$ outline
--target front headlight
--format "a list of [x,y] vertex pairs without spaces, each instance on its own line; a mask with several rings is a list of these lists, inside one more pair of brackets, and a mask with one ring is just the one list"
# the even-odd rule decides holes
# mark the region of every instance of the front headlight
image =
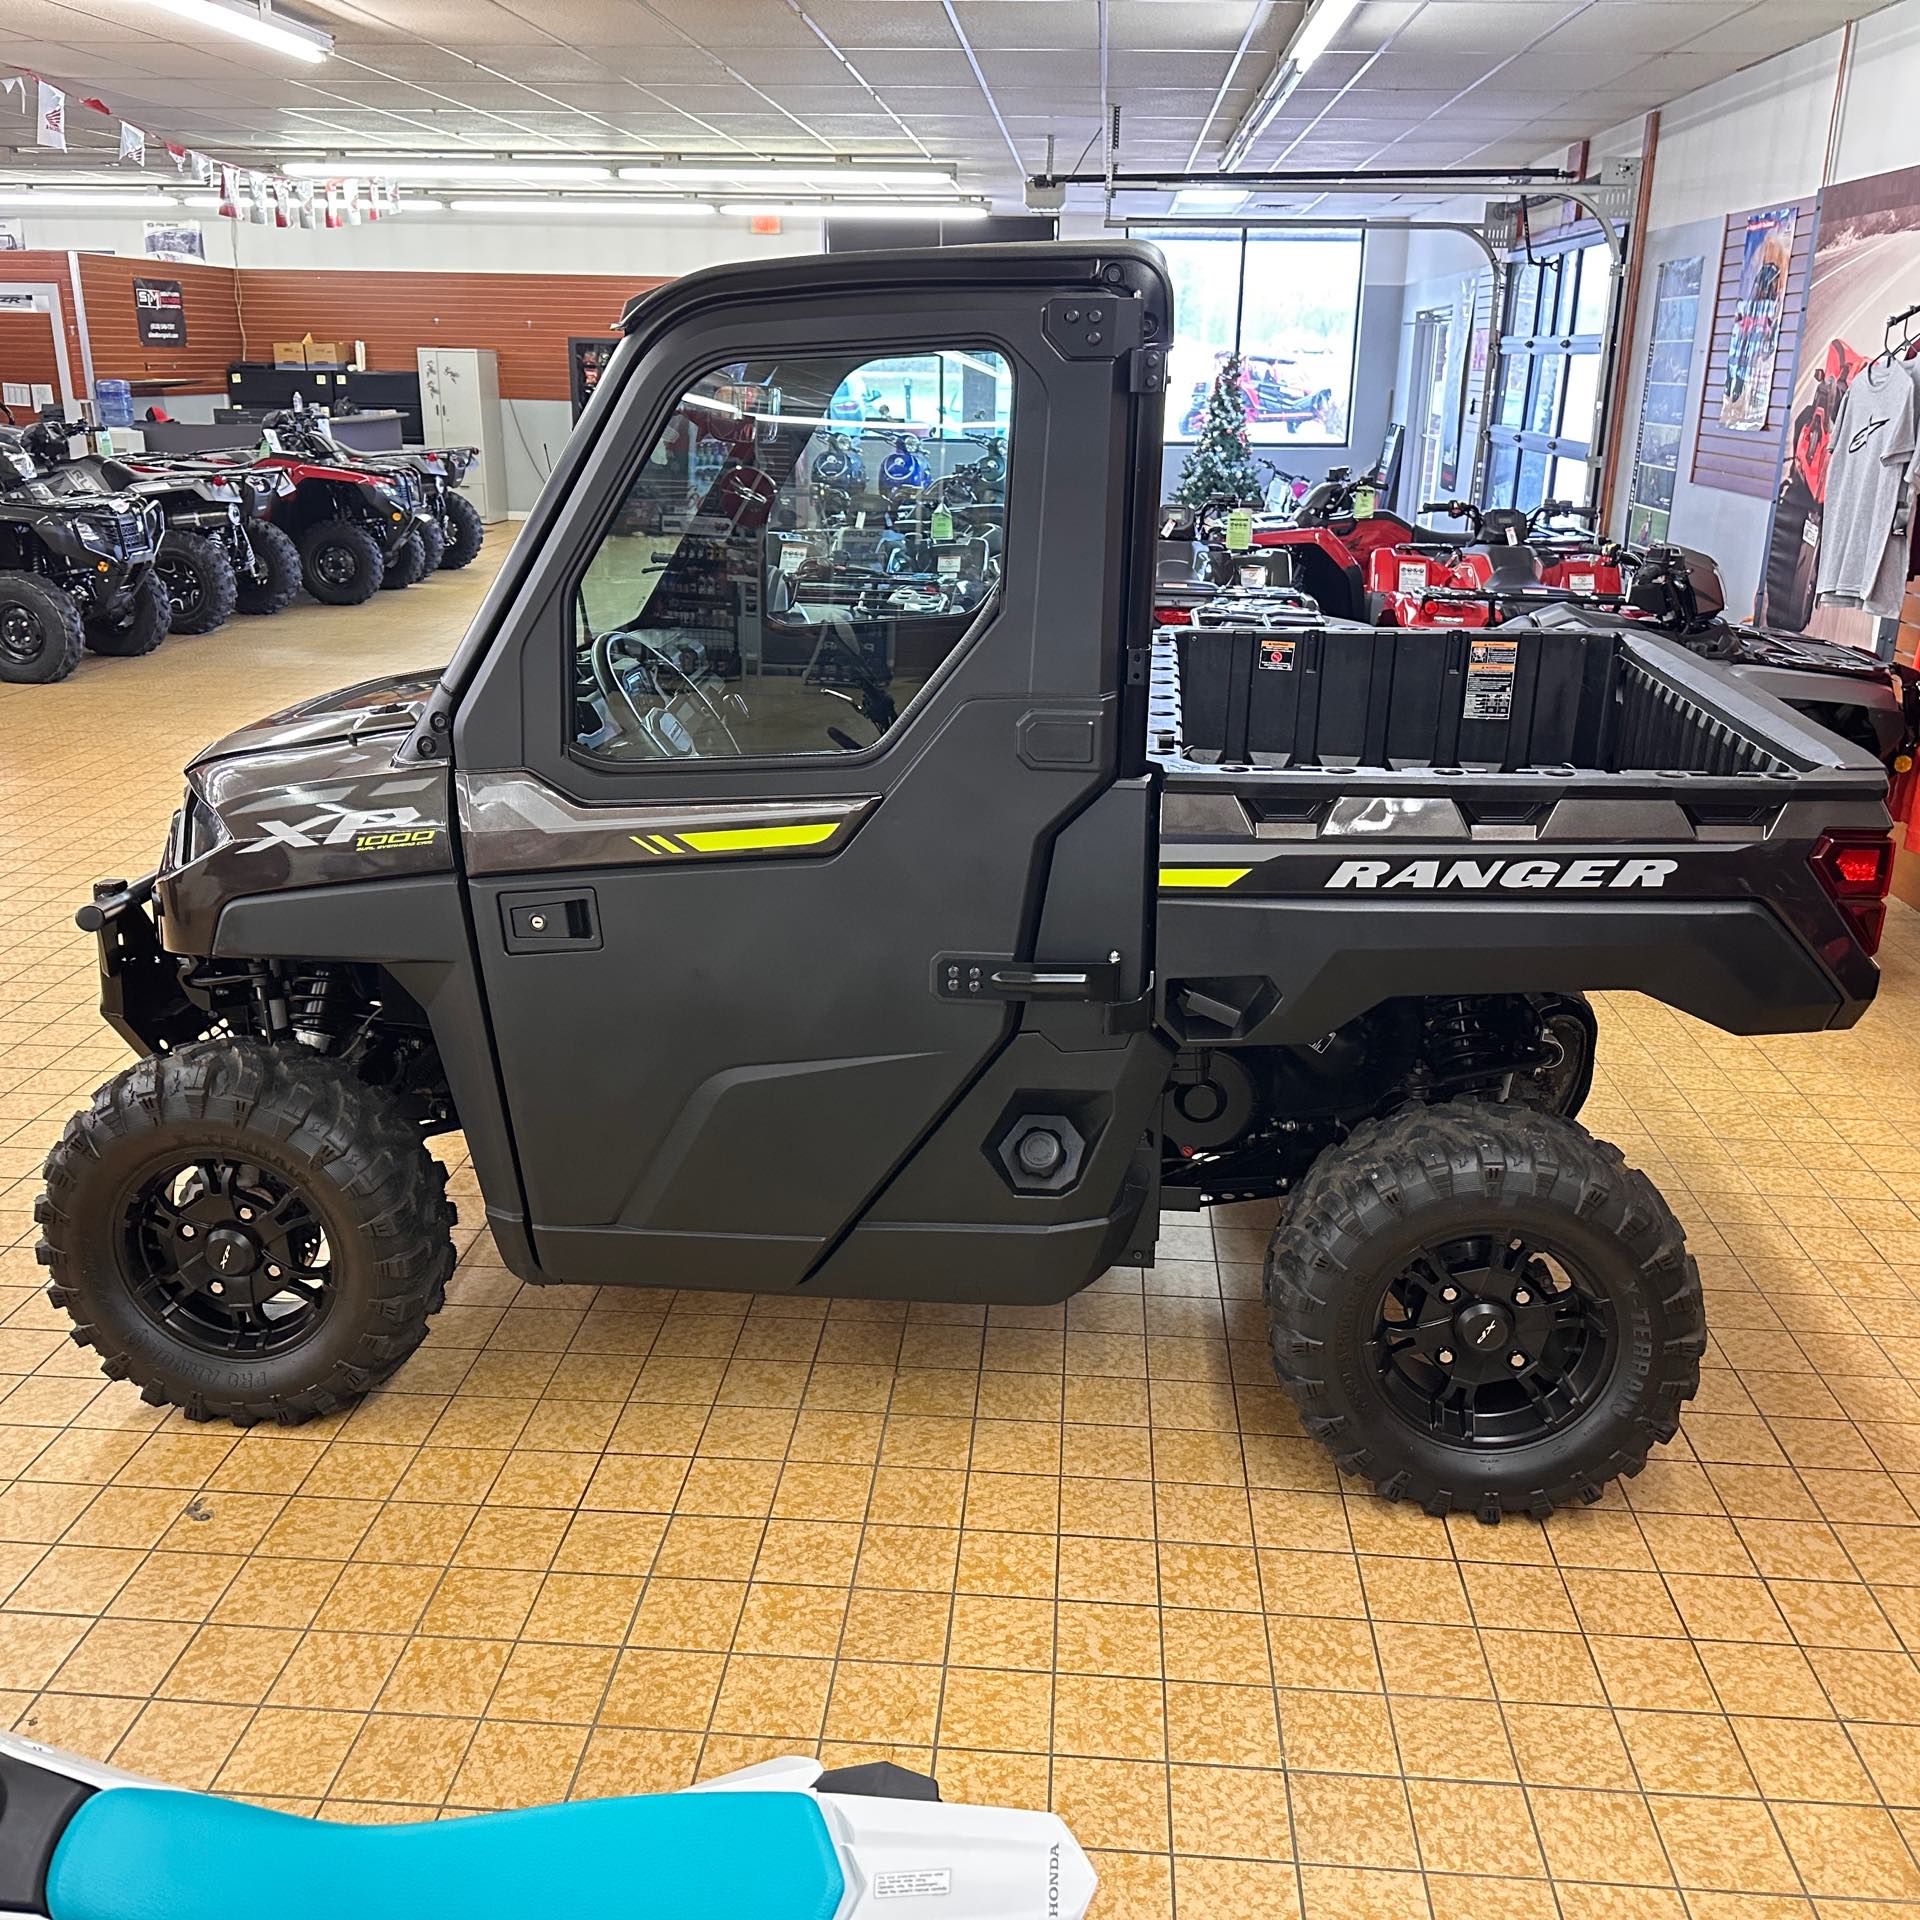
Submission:
[[232,836],[219,814],[189,785],[180,810],[175,814],[167,845],[166,866],[169,872],[185,866],[228,842]]
[[84,518],[78,518],[73,523],[76,536],[83,545],[97,553],[117,556],[121,550],[117,531]]

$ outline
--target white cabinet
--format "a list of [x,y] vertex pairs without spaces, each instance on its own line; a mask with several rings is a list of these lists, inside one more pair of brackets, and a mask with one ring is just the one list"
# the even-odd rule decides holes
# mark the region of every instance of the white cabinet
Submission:
[[493,349],[419,348],[417,352],[425,445],[475,445],[480,452],[461,487],[488,523],[504,518],[507,507],[497,356]]

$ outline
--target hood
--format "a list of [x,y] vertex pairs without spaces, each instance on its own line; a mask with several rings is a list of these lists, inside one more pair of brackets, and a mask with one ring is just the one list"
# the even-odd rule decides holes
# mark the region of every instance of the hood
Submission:
[[383,734],[403,735],[413,728],[423,704],[440,684],[440,669],[423,669],[365,681],[289,707],[255,721],[210,744],[189,764],[194,768],[228,757],[336,742],[348,742]]

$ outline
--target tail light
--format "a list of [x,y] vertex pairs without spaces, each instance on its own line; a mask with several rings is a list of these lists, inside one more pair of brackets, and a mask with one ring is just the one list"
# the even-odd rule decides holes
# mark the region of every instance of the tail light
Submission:
[[1881,940],[1894,865],[1894,847],[1890,835],[1823,835],[1815,844],[1808,858],[1820,883],[1839,908],[1862,951],[1870,955],[1876,953]]
[[1193,624],[1190,610],[1186,607],[1176,606],[1171,607],[1161,606],[1153,609],[1153,625],[1158,626],[1181,626]]

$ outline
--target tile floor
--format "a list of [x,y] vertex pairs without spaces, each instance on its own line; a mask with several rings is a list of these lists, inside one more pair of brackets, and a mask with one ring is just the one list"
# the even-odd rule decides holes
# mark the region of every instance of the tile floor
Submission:
[[[936,1765],[948,1795],[1057,1807],[1098,1859],[1101,1915],[1421,1920],[1858,1920],[1920,1905],[1920,1187],[1908,1121],[1920,1070],[1920,918],[1895,908],[1881,1003],[1853,1034],[1742,1042],[1628,997],[1607,1003],[1591,1121],[1661,1181],[1688,1223],[1709,1292],[1712,1348],[1684,1434],[1639,1479],[1551,1525],[1438,1523],[1341,1484],[1270,1381],[1257,1298],[1258,1219],[1172,1220],[1154,1272],[1117,1274],[1065,1309],[984,1311],[517,1287],[476,1225],[430,1343],[389,1387],[346,1416],[290,1433],[191,1427],[102,1382],[40,1295],[30,1215],[40,1159],[69,1109],[124,1062],[96,1015],[92,952],[69,918],[95,875],[139,870],[156,854],[187,752],[232,721],[360,676],[444,657],[485,581],[480,567],[341,614],[303,606],[128,662],[93,659],[60,688],[0,688],[0,1315],[0,1714],[34,1735],[174,1781],[362,1820],[668,1787],[786,1750]],[[453,1141],[456,1195],[475,1197]]]

